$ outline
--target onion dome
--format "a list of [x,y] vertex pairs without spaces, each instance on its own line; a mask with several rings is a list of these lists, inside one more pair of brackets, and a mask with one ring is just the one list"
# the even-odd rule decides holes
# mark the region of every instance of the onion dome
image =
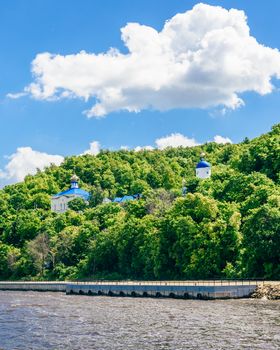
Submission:
[[211,164],[206,161],[205,162],[204,156],[205,158],[205,153],[202,152],[200,156],[200,162],[197,164],[196,169],[203,168],[210,168],[211,166]]
[[196,165],[196,169],[200,168],[204,168],[211,167],[210,163],[206,162],[208,161],[202,160]]
[[71,182],[78,182],[79,179],[77,175],[75,174],[71,177],[70,181],[71,179]]
[[71,177],[70,182],[71,180],[71,188],[79,188],[78,181],[79,179],[77,175],[75,174]]

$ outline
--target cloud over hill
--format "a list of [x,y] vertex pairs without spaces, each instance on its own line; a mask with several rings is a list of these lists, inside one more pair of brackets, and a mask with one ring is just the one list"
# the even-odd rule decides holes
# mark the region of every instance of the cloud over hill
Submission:
[[85,112],[88,117],[102,117],[109,113],[122,110],[138,112],[144,109],[166,110],[176,108],[207,108],[218,106],[234,109],[245,103],[240,97],[243,92],[252,91],[262,95],[273,92],[272,77],[280,78],[280,52],[260,44],[251,36],[245,12],[234,9],[227,10],[221,7],[208,5],[200,3],[184,13],[177,14],[166,22],[160,32],[151,27],[137,23],[129,23],[121,29],[122,39],[129,53],[122,53],[115,49],[111,49],[107,52],[98,54],[82,51],[76,54],[64,55],[52,54],[47,52],[38,54],[32,63],[33,82],[25,88],[25,92],[37,99],[48,100],[66,98],[80,98],[93,101],[93,107]]

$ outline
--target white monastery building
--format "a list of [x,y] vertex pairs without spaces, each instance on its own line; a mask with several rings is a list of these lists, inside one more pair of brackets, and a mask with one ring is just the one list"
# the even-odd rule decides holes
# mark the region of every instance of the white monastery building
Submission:
[[54,212],[59,213],[63,213],[67,211],[68,209],[68,203],[72,200],[76,198],[82,198],[87,203],[90,195],[89,192],[79,188],[78,182],[79,178],[75,175],[74,174],[71,178],[71,184],[69,189],[52,196],[51,201],[51,210]]
[[211,177],[211,164],[210,164],[206,161],[204,159],[205,154],[203,152],[201,155],[200,162],[197,164],[196,169],[196,177],[202,179],[206,179]]

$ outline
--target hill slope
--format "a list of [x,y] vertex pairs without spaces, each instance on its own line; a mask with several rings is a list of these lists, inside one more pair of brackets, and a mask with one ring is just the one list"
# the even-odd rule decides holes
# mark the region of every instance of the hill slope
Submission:
[[[269,132],[251,141],[247,140],[237,145],[221,145],[210,143],[197,147],[135,152],[122,150],[117,152],[102,151],[97,157],[88,155],[66,158],[61,167],[52,166],[34,176],[27,176],[24,182],[8,186],[0,191],[0,279],[37,278],[50,279],[106,277],[111,278],[135,278],[156,279],[171,278],[255,277],[280,278],[280,123]],[[82,211],[78,208],[59,215],[50,212],[50,195],[67,188],[73,171],[81,178],[81,186],[92,193],[90,205]],[[206,153],[207,160],[212,164],[212,176],[210,180],[198,181],[194,175],[195,165],[202,151]],[[115,203],[101,204],[102,198],[142,192],[143,198],[121,206]],[[182,179],[186,182],[187,196],[181,197]]]

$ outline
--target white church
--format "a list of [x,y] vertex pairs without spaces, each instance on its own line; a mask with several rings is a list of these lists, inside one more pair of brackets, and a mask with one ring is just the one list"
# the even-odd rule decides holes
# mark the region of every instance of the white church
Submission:
[[79,186],[78,182],[79,178],[75,175],[74,174],[71,178],[71,182],[70,187],[68,190],[64,191],[52,196],[51,201],[51,210],[54,212],[59,213],[63,213],[67,211],[68,209],[68,203],[72,200],[76,198],[82,198],[87,203],[90,195],[89,192],[79,188]]
[[206,154],[202,153],[201,156],[199,163],[196,166],[196,177],[202,179],[206,179],[211,177],[211,164],[210,164],[204,159],[205,155]]

